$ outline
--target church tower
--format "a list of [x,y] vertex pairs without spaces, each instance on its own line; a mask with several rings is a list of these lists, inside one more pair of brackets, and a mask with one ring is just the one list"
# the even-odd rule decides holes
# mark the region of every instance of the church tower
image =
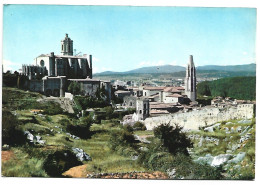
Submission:
[[68,35],[67,33],[65,37],[61,42],[61,54],[64,55],[68,55],[72,56],[73,54],[73,40],[71,40],[68,36]]
[[191,101],[196,101],[197,96],[196,91],[196,71],[195,66],[193,61],[193,57],[194,56],[190,55],[190,59],[186,70],[185,87],[185,93]]

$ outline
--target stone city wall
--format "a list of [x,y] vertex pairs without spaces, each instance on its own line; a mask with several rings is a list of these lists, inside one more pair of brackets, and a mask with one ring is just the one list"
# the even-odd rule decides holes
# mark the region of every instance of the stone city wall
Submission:
[[253,118],[254,110],[254,104],[242,104],[235,107],[230,107],[222,109],[221,109],[214,107],[207,107],[203,108],[200,110],[195,110],[188,112],[183,113],[181,112],[176,113],[162,116],[146,118],[144,122],[145,126],[146,126],[147,130],[151,130],[155,127],[160,126],[158,125],[170,123],[171,125],[178,124],[184,127],[184,129],[194,130],[198,130],[199,128],[204,126],[213,124],[217,122],[226,121],[232,119],[249,119]]

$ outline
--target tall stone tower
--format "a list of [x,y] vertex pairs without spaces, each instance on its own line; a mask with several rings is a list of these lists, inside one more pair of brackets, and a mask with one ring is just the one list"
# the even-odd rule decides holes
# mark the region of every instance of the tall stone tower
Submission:
[[68,34],[66,34],[65,37],[61,42],[61,54],[64,55],[68,55],[72,56],[73,54],[73,40],[71,40],[68,36]]
[[188,97],[192,101],[196,101],[197,96],[196,89],[196,69],[193,61],[193,57],[194,56],[190,55],[190,59],[186,70],[185,87],[185,92]]

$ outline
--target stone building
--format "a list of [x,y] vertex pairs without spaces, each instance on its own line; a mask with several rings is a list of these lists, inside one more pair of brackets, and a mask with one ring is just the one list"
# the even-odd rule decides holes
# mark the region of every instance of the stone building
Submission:
[[138,120],[145,120],[148,116],[149,118],[150,110],[149,103],[149,99],[145,98],[137,98],[136,103],[136,113],[138,117]]
[[193,57],[194,56],[190,55],[190,59],[186,70],[185,87],[185,93],[191,101],[196,101],[197,96],[196,91],[196,69],[193,61]]
[[58,76],[65,76],[68,78],[76,79],[87,78],[92,78],[92,55],[88,55],[84,54],[83,56],[73,56],[73,41],[68,37],[67,33],[66,36],[61,42],[61,55],[55,55],[53,51],[49,54],[42,54],[35,58],[35,65],[23,65],[22,68],[22,74],[28,76],[30,80],[34,79],[38,76],[53,76],[51,77]]
[[28,77],[29,81],[26,83],[29,90],[39,92],[49,96],[59,96],[64,97],[68,87],[71,82],[75,82],[80,84],[82,94],[87,95],[94,95],[98,88],[104,87],[108,91],[109,99],[110,101],[111,97],[111,88],[110,82],[92,79],[92,55],[73,56],[73,40],[70,39],[66,33],[65,38],[61,41],[61,55],[55,55],[53,51],[49,54],[42,54],[35,58],[35,65],[22,65],[22,74]]

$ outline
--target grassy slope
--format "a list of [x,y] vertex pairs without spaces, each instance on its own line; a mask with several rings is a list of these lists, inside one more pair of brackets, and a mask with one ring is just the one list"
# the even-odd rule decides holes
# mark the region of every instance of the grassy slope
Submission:
[[[87,171],[92,172],[120,172],[143,171],[145,170],[129,157],[122,156],[116,153],[111,151],[108,145],[109,143],[109,134],[112,129],[121,129],[118,127],[112,127],[107,123],[99,125],[92,125],[91,129],[94,133],[90,139],[80,139],[78,140],[70,138],[70,142],[65,139],[69,136],[66,133],[66,126],[59,120],[66,119],[72,122],[77,121],[65,115],[47,115],[43,116],[35,115],[29,111],[31,109],[23,110],[17,110],[15,105],[13,103],[19,104],[22,101],[31,100],[35,103],[37,98],[41,97],[41,95],[37,93],[26,92],[15,88],[3,88],[3,96],[7,99],[5,106],[12,110],[16,110],[18,118],[18,119],[24,123],[20,127],[21,130],[33,130],[34,135],[40,135],[46,142],[45,146],[41,146],[35,147],[27,145],[16,147],[12,147],[11,150],[14,154],[14,157],[7,161],[2,163],[2,175],[7,176],[17,176],[21,177],[40,176],[46,177],[47,175],[43,169],[43,163],[48,155],[58,149],[65,148],[77,147],[81,148],[92,157],[92,161],[84,162],[87,166]],[[14,165],[18,163],[20,165]]]

